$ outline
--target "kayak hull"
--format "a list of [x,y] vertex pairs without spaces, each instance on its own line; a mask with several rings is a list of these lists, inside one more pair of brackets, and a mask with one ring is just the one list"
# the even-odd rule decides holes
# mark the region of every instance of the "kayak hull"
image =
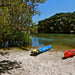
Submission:
[[39,53],[40,53],[44,52],[48,50],[53,46],[51,45],[47,45],[49,46],[45,46],[43,47],[38,49]]
[[70,56],[75,56],[75,49],[74,49],[67,51],[63,51],[64,55],[65,58],[72,57]]
[[31,53],[32,54],[34,55],[42,53],[48,50],[53,46],[51,45],[47,45],[49,46],[40,47],[42,48],[32,50]]

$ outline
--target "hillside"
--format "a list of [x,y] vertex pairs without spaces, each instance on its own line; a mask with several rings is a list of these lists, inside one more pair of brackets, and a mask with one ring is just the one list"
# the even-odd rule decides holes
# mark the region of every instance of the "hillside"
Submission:
[[38,31],[40,33],[75,33],[75,12],[71,13],[70,12],[68,13],[58,13],[44,20],[39,21],[38,26],[39,26]]

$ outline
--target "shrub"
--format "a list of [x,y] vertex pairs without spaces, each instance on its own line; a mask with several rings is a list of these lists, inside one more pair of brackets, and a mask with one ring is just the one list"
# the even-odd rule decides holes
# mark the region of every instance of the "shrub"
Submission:
[[1,36],[0,34],[1,41],[0,39],[1,45],[1,47],[5,48],[3,47],[8,47],[21,46],[27,45],[31,40],[29,36],[29,34],[25,34],[25,33],[20,31],[20,30],[17,29],[17,30],[13,28],[9,27],[10,28],[4,31],[3,30]]

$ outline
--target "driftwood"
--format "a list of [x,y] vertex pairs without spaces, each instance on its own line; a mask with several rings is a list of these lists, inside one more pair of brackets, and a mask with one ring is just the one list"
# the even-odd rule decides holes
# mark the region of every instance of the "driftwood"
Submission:
[[20,63],[21,65],[21,62],[19,63],[16,61],[5,60],[1,60],[3,61],[0,61],[0,74],[1,75],[1,73],[4,73],[9,71],[10,70],[18,68],[21,68]]
[[6,55],[9,53],[5,51],[4,51],[0,52],[0,54],[1,56]]

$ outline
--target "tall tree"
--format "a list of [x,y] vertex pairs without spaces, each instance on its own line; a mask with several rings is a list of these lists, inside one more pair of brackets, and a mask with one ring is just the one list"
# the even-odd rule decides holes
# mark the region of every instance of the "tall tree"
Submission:
[[39,14],[39,11],[37,9],[38,4],[41,3],[43,3],[47,0],[0,0],[0,47],[3,43],[7,42],[11,45],[13,45],[14,42],[13,41],[17,42],[18,40],[19,44],[23,45],[24,43],[28,42],[25,37],[26,36],[28,37],[28,35],[24,35],[25,34],[20,31],[24,31],[26,28],[27,27],[32,24],[32,16],[36,14]]
[[41,13],[37,10],[38,3],[43,3],[47,0],[1,0],[0,2],[0,6],[3,10],[4,7],[7,7],[8,11],[9,15],[10,14],[9,18],[10,16],[9,22],[10,24],[14,26],[14,24],[17,28],[21,28],[22,25],[22,28],[26,26],[26,25],[30,25],[32,21],[32,15],[39,14]]

